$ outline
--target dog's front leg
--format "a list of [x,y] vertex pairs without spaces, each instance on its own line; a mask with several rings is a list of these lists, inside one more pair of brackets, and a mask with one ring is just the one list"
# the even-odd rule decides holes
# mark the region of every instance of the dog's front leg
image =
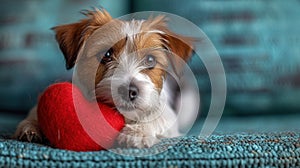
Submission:
[[18,124],[15,134],[14,133],[13,138],[24,141],[31,142],[41,142],[42,140],[42,135],[38,124],[37,113],[37,106],[34,106],[30,111],[27,117]]
[[153,130],[146,129],[150,127],[149,126],[141,124],[126,124],[125,126],[120,133],[120,134],[117,139],[117,142],[122,146],[138,148],[148,148],[159,142],[159,140],[156,136],[154,131],[153,133]]

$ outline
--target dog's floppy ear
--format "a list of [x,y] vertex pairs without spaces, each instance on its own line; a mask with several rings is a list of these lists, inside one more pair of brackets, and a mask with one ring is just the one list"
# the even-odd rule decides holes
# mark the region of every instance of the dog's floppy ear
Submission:
[[165,30],[165,34],[162,34],[162,37],[166,40],[165,45],[167,49],[170,52],[169,55],[172,65],[174,68],[174,69],[178,76],[179,75],[183,69],[186,64],[187,61],[189,60],[193,53],[193,45],[194,39],[189,37],[187,37],[180,35],[174,33],[168,30]]
[[193,54],[193,45],[196,40],[195,38],[183,36],[175,33],[170,30],[169,29],[167,25],[167,18],[164,16],[156,16],[158,17],[148,19],[146,22],[147,27],[152,29],[153,30],[157,30],[162,38],[163,43],[165,48],[169,51],[169,57],[176,74],[179,75],[179,74],[182,70],[185,64]]
[[82,12],[87,18],[75,23],[57,26],[52,28],[52,30],[54,30],[56,34],[56,39],[62,52],[64,55],[66,62],[66,69],[70,69],[74,66],[79,52],[84,43],[87,39],[95,30],[111,20],[112,18],[107,11],[103,10],[96,9],[93,11],[86,11]]

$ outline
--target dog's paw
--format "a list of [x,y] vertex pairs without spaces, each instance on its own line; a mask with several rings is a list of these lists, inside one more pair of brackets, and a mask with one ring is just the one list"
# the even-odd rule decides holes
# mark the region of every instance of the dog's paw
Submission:
[[119,145],[124,146],[131,148],[149,148],[153,146],[155,144],[159,142],[159,141],[156,137],[149,135],[145,134],[145,131],[144,131],[138,127],[132,126],[125,126],[122,130],[117,139],[117,143],[118,141]]
[[141,140],[142,147],[139,148],[145,148],[143,147],[149,148],[153,146],[155,144],[159,142],[160,141],[156,138],[151,136],[146,136],[148,137],[143,137]]
[[14,138],[23,141],[30,142],[34,142],[38,143],[42,142],[42,135],[40,129],[39,129],[37,121],[31,120],[27,120],[25,119],[19,124],[15,133],[13,137]]

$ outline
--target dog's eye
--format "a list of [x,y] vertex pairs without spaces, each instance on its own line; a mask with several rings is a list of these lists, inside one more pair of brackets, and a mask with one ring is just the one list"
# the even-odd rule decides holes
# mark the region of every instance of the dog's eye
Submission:
[[104,64],[108,62],[112,61],[113,51],[113,50],[111,47],[104,55],[101,60],[101,63]]
[[156,58],[152,55],[147,55],[145,61],[145,65],[148,66],[146,67],[150,69],[154,68],[157,62],[156,63]]

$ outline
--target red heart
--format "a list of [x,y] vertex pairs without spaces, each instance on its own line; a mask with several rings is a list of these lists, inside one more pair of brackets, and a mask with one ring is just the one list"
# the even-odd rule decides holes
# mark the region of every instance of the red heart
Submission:
[[84,97],[78,88],[70,83],[65,82],[51,85],[46,90],[40,98],[37,111],[39,124],[42,131],[45,136],[53,146],[62,149],[78,151],[90,151],[107,149],[111,147],[120,130],[124,127],[124,118],[120,113],[103,104],[94,102],[88,102]]

